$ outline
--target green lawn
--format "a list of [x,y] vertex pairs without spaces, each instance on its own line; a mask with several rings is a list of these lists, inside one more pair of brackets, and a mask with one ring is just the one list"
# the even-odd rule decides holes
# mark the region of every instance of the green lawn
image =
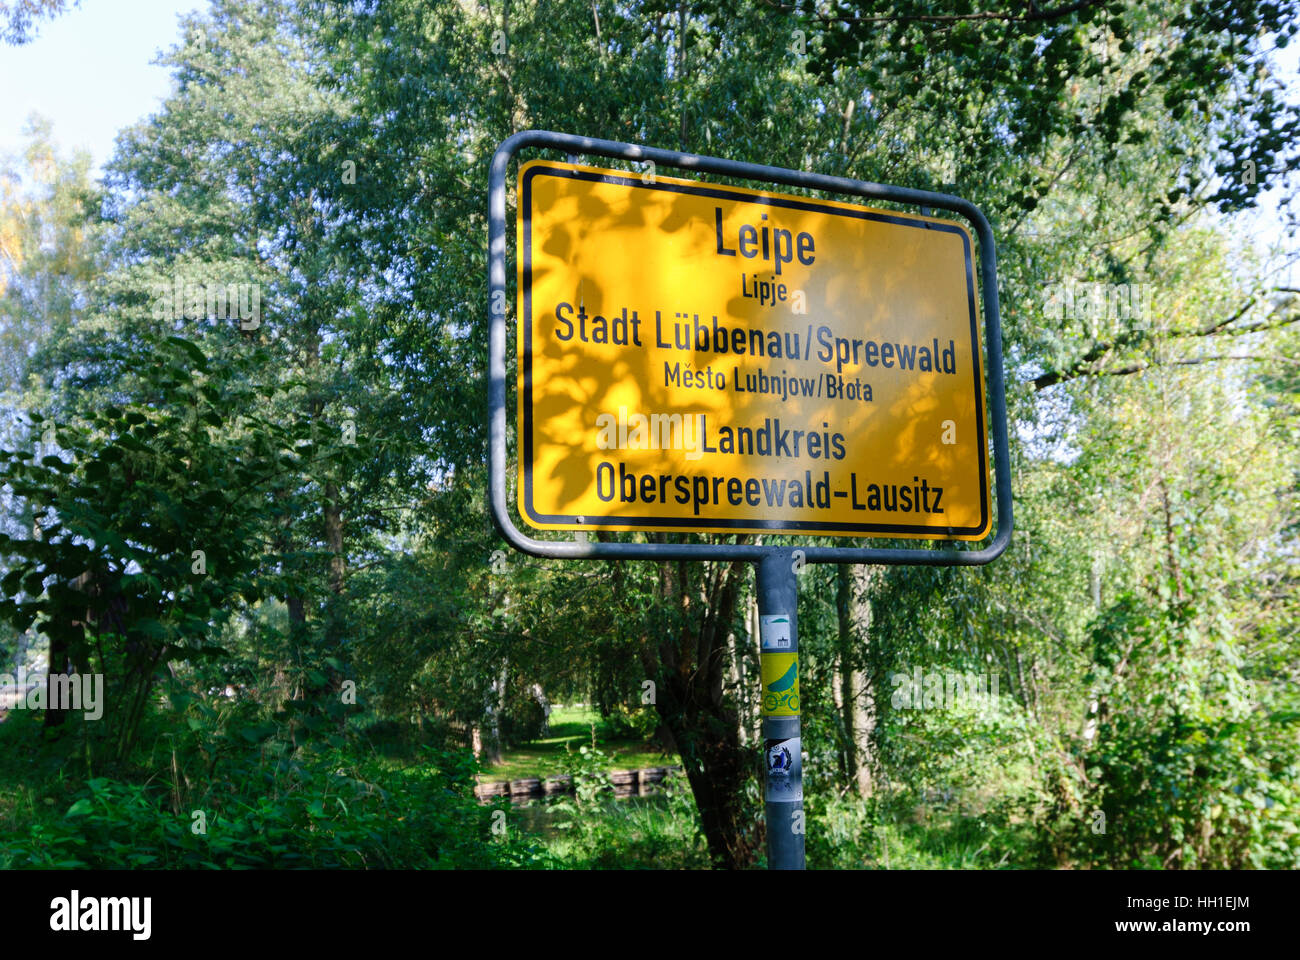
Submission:
[[503,763],[484,767],[480,779],[484,782],[554,776],[566,772],[567,749],[575,752],[583,745],[591,745],[594,725],[596,746],[612,758],[608,769],[628,770],[648,767],[676,765],[680,762],[677,756],[663,753],[656,743],[629,738],[608,737],[603,721],[595,711],[586,707],[558,707],[550,715],[550,737],[503,751]]

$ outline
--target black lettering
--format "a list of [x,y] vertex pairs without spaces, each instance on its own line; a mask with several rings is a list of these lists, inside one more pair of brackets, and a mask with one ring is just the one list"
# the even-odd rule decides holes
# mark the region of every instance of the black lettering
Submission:
[[829,362],[834,355],[832,332],[829,327],[824,325],[817,328],[817,339],[819,347],[817,358],[820,362]]
[[[773,428],[774,446],[775,456],[779,457],[784,456],[788,457],[792,456],[788,438],[790,430],[781,430],[779,420],[776,420]],[[784,454],[781,453],[784,448]]]
[[720,208],[715,208],[716,241],[717,245],[716,253],[719,255],[730,256],[735,256],[737,251],[725,247],[722,234],[722,214]]
[[869,510],[878,511],[881,509],[881,490],[879,486],[875,484],[871,484],[867,486],[868,495],[867,506]]
[[571,320],[564,316],[565,312],[572,312],[573,309],[571,304],[567,302],[563,302],[556,306],[556,317],[558,322],[565,325],[567,332],[562,332],[557,328],[556,335],[559,340],[563,341],[567,341],[571,339],[573,335],[573,325]]
[[694,477],[693,504],[693,508],[695,515],[699,514],[701,506],[708,504],[709,482],[709,478],[705,477]]
[[[783,263],[790,263],[793,258],[793,241],[790,231],[782,229],[777,229],[773,231],[775,262],[775,275],[781,275]],[[781,288],[782,299],[784,299],[784,287]],[[784,252],[782,248],[784,240]]]
[[758,242],[758,237],[757,230],[751,225],[742,225],[739,231],[738,238],[738,246],[740,254],[744,257],[751,259],[755,257],[757,252],[755,248]]

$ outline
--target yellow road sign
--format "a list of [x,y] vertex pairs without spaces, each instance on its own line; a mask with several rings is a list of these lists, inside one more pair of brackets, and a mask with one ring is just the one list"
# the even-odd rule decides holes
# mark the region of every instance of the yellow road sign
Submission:
[[644,174],[541,161],[524,164],[519,173],[518,312],[519,509],[526,521],[537,528],[723,532],[802,532],[824,535],[981,539],[990,531],[990,512],[981,338],[969,233],[957,223],[848,204]]

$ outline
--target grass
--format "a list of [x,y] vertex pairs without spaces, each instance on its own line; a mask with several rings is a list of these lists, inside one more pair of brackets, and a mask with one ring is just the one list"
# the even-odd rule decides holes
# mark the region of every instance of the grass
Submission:
[[680,774],[667,782],[663,791],[652,796],[617,800],[609,798],[593,803],[581,804],[568,799],[531,806],[541,808],[542,817],[534,818],[527,832],[537,839],[559,863],[570,869],[705,869],[710,865],[689,789]]
[[926,810],[900,803],[897,795],[891,802],[884,792],[868,800],[851,797],[812,797],[807,836],[809,866],[819,869],[1015,869],[1035,866],[1035,839],[1026,825],[1009,822],[1002,813],[990,809],[982,813],[962,813],[956,805],[945,805]]
[[[488,810],[472,802],[398,806],[369,792],[346,795],[349,813],[338,817],[331,802],[344,791],[374,783],[398,799],[423,784],[430,760],[418,742],[397,738],[377,745],[360,736],[326,765],[307,763],[289,785],[277,775],[268,790],[249,776],[267,767],[260,747],[225,756],[234,775],[222,823],[234,823],[263,798],[271,804],[258,814],[275,831],[274,844],[294,844],[301,835],[316,840],[303,863],[335,865],[373,829],[365,861],[427,867],[426,850],[463,866],[553,865],[579,869],[696,869],[708,867],[708,858],[689,788],[679,774],[657,794],[616,801],[606,794],[591,802],[567,796],[509,809],[510,839],[519,841],[518,859],[489,857],[472,838],[488,835]],[[891,801],[882,794],[871,800],[809,795],[807,839],[809,867],[824,869],[1001,869],[1039,866],[1031,827],[994,814],[966,815],[950,806],[927,807],[919,817],[905,793]],[[142,778],[167,782],[169,753],[155,755],[143,747],[136,754],[139,770],[124,773],[94,820],[70,818],[68,810],[83,790],[83,766],[73,738],[54,743],[41,742],[41,717],[20,711],[0,725],[0,855],[7,844],[42,857],[46,840],[25,841],[39,832],[57,838],[126,834],[142,836],[174,820],[164,807],[126,803],[135,796],[128,787]],[[678,759],[637,738],[617,737],[586,707],[553,712],[552,736],[508,752],[503,763],[483,772],[484,780],[563,773],[567,747],[590,745],[594,724],[597,744],[616,770],[675,764]],[[156,839],[147,854],[155,863],[191,863],[196,842],[186,833],[179,839]],[[72,851],[86,863],[128,866],[138,840],[119,850]],[[319,776],[346,761],[352,779]],[[229,843],[218,851],[228,857],[254,855]],[[396,819],[402,824],[386,833],[377,824]],[[442,780],[434,779],[432,797],[443,797]],[[273,849],[262,866],[282,865]],[[315,748],[302,751],[305,762],[318,755]],[[357,803],[363,804],[365,822],[357,821]],[[302,817],[310,819],[312,829],[303,835]],[[543,861],[526,851],[545,852]]]
[[596,745],[612,758],[608,769],[627,770],[679,764],[679,758],[674,754],[666,754],[656,744],[633,738],[611,736],[604,722],[592,708],[578,707],[555,707],[550,718],[550,737],[503,751],[502,763],[483,767],[479,780],[486,782],[534,777],[552,777],[566,772],[569,765],[569,751],[576,752],[581,745],[591,745],[594,733]]

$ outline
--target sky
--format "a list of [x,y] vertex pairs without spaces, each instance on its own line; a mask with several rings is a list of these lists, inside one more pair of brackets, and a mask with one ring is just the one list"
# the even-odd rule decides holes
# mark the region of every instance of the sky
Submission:
[[117,131],[156,111],[171,87],[168,69],[150,63],[180,36],[178,15],[207,8],[206,0],[82,0],[81,6],[38,23],[36,38],[24,46],[0,46],[0,154],[17,154],[24,144],[22,132],[30,112],[38,112],[52,120],[55,140],[65,152],[79,146],[90,150],[96,170],[110,157]]
[[[151,63],[161,51],[171,46],[180,36],[179,15],[208,8],[206,0],[83,0],[80,5],[38,25],[36,39],[22,47],[0,46],[0,155],[17,153],[25,143],[21,132],[31,111],[40,113],[52,120],[55,140],[64,151],[83,146],[91,152],[94,169],[100,170],[111,155],[117,131],[156,111],[172,85],[166,68]],[[1290,251],[1300,250],[1300,237],[1283,241],[1277,208],[1284,189],[1274,189],[1263,196],[1259,210],[1235,219],[1231,232],[1239,238],[1248,236],[1262,245],[1282,240]],[[1290,100],[1300,99],[1300,42],[1279,53],[1280,74],[1291,89]],[[1300,271],[1294,269],[1281,278],[1296,286]]]

